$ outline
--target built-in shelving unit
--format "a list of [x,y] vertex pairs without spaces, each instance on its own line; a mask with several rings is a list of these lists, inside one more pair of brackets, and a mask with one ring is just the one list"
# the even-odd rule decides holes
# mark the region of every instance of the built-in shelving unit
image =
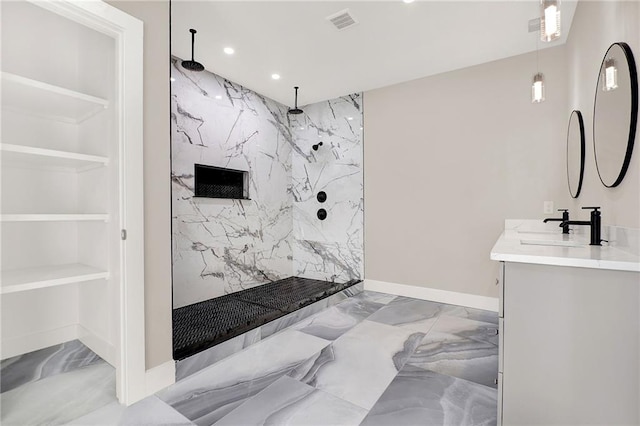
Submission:
[[0,0],[1,69],[0,206],[0,359],[5,359],[77,339],[115,367],[117,395],[123,403],[130,404],[146,396],[144,322],[144,273],[142,160],[143,92],[143,22],[102,1],[64,0]]
[[5,271],[2,272],[2,283],[0,287],[0,294],[6,294],[58,286],[88,281],[108,279],[109,273],[100,269],[81,264],[69,264],[63,265],[37,267]]
[[0,150],[2,153],[2,166],[26,166],[58,168],[62,170],[75,171],[83,171],[98,167],[108,166],[109,162],[109,158],[104,156],[99,156],[49,149],[27,146],[3,143],[0,143]]
[[[114,354],[101,348],[114,348],[118,325],[113,322],[118,288],[110,271],[119,270],[118,249],[120,245],[118,192],[119,164],[118,130],[111,100],[115,98],[115,41],[102,33],[47,9],[72,5],[63,1],[35,3],[19,1],[2,3],[2,36],[3,41],[1,81],[2,135],[0,146],[2,251],[0,290],[2,296],[2,358],[18,355],[26,348],[33,350],[70,336],[59,337],[59,330],[89,330],[72,338],[85,339],[99,355],[112,360]],[[44,300],[50,302],[50,306],[42,306]]]
[[93,96],[7,72],[2,72],[2,86],[3,108],[9,109],[45,118],[77,124],[82,122],[108,107],[109,103],[106,99]]

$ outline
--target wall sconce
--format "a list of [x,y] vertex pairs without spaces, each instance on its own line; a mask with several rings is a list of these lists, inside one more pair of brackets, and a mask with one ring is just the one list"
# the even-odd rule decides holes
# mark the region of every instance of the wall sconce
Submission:
[[534,75],[533,79],[531,97],[532,95],[532,103],[540,103],[544,101],[545,97],[544,78],[542,73],[538,73]]
[[615,65],[615,60],[612,58],[605,60],[605,66],[603,82],[603,91],[610,91],[614,90],[618,87],[617,80],[617,69]]
[[540,36],[542,41],[547,42],[553,41],[559,38],[561,34],[561,23],[560,0],[541,0]]

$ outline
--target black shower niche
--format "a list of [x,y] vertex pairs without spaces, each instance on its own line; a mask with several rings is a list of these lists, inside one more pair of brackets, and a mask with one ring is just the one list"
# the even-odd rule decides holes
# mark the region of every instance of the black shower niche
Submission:
[[196,164],[194,173],[195,181],[195,197],[229,199],[243,199],[248,200],[248,172],[244,171]]

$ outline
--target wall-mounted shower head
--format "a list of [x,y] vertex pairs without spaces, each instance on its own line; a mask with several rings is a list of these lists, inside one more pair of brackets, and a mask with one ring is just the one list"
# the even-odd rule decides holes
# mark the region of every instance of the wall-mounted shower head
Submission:
[[295,102],[294,107],[293,109],[289,109],[288,112],[290,114],[295,114],[293,115],[302,114],[303,112],[303,110],[299,108],[298,108],[297,104],[298,92],[299,87],[297,86],[294,87],[295,91]]
[[194,29],[190,29],[192,37],[192,43],[191,50],[192,56],[191,60],[186,60],[182,61],[182,67],[188,70],[193,71],[199,72],[204,70],[204,66],[198,62],[194,61],[194,54],[195,34],[198,32]]
[[319,147],[323,145],[323,142],[320,141],[318,144],[314,144],[312,147],[313,150],[316,151],[317,151]]

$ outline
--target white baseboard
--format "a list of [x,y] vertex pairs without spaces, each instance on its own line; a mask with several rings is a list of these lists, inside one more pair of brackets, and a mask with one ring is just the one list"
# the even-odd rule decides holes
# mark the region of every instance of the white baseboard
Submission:
[[116,358],[115,347],[106,340],[98,335],[98,334],[79,324],[77,326],[77,339],[112,366],[115,366]]
[[364,284],[365,290],[381,292],[402,296],[442,303],[462,306],[491,311],[498,312],[499,302],[498,298],[489,297],[436,289],[416,286],[365,279]]
[[147,370],[145,376],[145,392],[147,395],[151,395],[168,386],[175,383],[175,360],[170,360],[160,365]]
[[86,346],[110,364],[115,366],[115,348],[109,343],[90,330],[78,324],[72,324],[59,328],[2,340],[2,348],[1,359],[5,359],[74,340],[79,340]]
[[71,324],[66,326],[55,329],[7,339],[2,339],[1,352],[1,359],[5,359],[66,342],[77,339],[78,333],[77,324]]

